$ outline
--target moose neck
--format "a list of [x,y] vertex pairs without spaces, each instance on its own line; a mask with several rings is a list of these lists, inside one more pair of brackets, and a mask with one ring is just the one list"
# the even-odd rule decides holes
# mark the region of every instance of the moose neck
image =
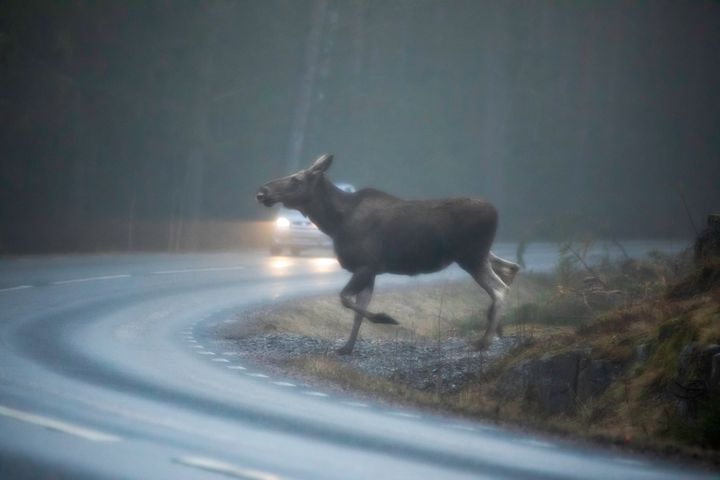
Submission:
[[311,201],[298,209],[311,220],[321,231],[330,236],[333,237],[341,223],[342,223],[349,207],[348,194],[339,189],[323,176],[318,181],[315,193]]

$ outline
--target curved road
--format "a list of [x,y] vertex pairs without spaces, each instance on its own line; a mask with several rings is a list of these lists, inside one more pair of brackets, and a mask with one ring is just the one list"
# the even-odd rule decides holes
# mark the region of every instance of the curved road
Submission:
[[[358,402],[267,375],[239,362],[232,352],[219,351],[205,333],[214,323],[225,321],[241,310],[283,298],[338,290],[348,277],[333,260],[322,258],[270,258],[260,251],[231,254],[28,257],[0,260],[0,478],[69,478],[169,478],[314,479],[594,478],[685,479],[712,475],[652,461],[513,433],[480,423]],[[555,259],[551,250],[530,252],[531,264],[543,269]],[[381,283],[405,282],[403,278],[390,278]],[[454,276],[459,272],[450,270],[441,275]]]

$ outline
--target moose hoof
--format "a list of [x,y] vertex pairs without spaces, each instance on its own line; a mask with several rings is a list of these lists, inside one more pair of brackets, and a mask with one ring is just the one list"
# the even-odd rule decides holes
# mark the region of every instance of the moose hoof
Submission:
[[399,323],[395,319],[384,313],[375,313],[369,320],[374,323],[379,324],[398,325]]
[[348,355],[352,353],[352,348],[346,347],[348,346],[343,346],[343,347],[336,349],[336,354],[341,355]]

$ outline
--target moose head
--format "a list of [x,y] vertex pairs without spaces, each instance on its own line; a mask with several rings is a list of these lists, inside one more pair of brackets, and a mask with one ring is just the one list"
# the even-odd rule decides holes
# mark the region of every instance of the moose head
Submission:
[[257,201],[268,207],[272,206],[277,203],[281,203],[285,206],[291,208],[297,208],[309,202],[313,197],[318,181],[331,165],[333,160],[333,156],[329,154],[324,154],[317,159],[309,168],[301,170],[293,174],[268,182],[260,188],[256,196]]

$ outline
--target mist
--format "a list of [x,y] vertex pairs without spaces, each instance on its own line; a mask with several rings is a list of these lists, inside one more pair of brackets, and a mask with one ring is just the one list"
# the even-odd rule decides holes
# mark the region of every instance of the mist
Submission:
[[466,195],[485,197],[499,207],[501,238],[518,240],[540,224],[555,225],[569,219],[615,238],[690,238],[720,204],[720,28],[720,3],[653,1],[563,2],[391,1],[271,1],[156,2],[6,1],[0,7],[0,253],[118,249],[203,249],[206,232],[231,231],[238,224],[268,220],[272,214],[253,200],[262,183],[307,166],[323,152],[336,155],[331,179],[378,188],[409,199]]

